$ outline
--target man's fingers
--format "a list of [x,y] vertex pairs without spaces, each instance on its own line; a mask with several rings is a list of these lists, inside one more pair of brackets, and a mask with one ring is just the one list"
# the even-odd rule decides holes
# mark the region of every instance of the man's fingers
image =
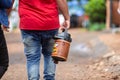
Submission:
[[9,32],[9,28],[3,26],[3,30],[7,32]]

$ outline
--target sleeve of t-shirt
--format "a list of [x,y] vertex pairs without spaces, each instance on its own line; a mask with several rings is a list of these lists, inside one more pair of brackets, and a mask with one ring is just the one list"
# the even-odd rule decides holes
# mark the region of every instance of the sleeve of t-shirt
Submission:
[[0,0],[0,9],[7,9],[11,7],[12,5],[12,0]]

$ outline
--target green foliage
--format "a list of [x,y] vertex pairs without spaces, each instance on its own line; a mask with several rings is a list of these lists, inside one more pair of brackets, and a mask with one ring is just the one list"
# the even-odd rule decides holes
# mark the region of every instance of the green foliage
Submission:
[[90,18],[90,22],[105,22],[106,15],[106,11],[105,0],[90,0],[85,6],[85,12]]
[[90,25],[87,29],[90,31],[99,31],[105,29],[105,23],[94,23]]

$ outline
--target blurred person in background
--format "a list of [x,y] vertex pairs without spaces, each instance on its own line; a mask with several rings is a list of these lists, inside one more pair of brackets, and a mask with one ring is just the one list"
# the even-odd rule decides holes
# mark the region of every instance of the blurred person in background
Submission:
[[[68,0],[19,0],[19,6],[18,11],[19,9],[20,23],[20,27],[22,38],[24,45],[24,52],[26,56],[27,62],[27,66],[28,80],[39,80],[40,78],[40,72],[39,74],[40,68],[40,64],[41,54],[43,54],[44,60],[44,80],[55,80],[55,74],[56,66],[51,56],[53,46],[54,42],[53,38],[56,33],[58,33],[58,29],[69,28],[70,26],[70,18],[68,10],[67,1]],[[59,9],[63,15],[65,20],[64,21],[62,25],[60,27],[59,20],[59,14],[58,7]]]
[[0,0],[0,80],[6,71],[8,67],[9,63],[8,51],[5,38],[3,31],[4,30],[8,32],[8,27],[9,29],[8,25],[9,27],[8,17],[8,13],[7,15],[6,9],[7,9],[11,8],[12,4],[12,0]]

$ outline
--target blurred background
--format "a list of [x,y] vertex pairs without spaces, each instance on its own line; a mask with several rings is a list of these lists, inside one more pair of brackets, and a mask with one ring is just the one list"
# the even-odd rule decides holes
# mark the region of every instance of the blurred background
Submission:
[[[71,28],[84,28],[90,31],[103,30],[108,29],[106,30],[112,29],[119,28],[120,24],[120,17],[117,11],[118,5],[118,1],[120,0],[66,0],[68,1],[69,11],[71,19]],[[13,6],[13,9],[9,17],[10,21],[10,29],[12,32],[12,30],[17,28],[19,24],[18,7],[18,1],[20,0],[15,0],[15,2]],[[60,23],[64,22],[63,21],[63,17],[60,13],[59,18],[60,16]]]
[[[70,42],[70,47],[68,59],[66,62],[60,62],[57,66],[56,80],[120,80],[120,27],[120,14],[117,12],[119,0],[67,0],[68,2],[69,11],[71,19],[71,26],[69,30],[67,31],[71,34],[72,40],[71,44]],[[2,80],[27,80],[26,65],[26,61],[24,53],[24,45],[23,47],[20,31],[18,27],[19,27],[18,5],[19,0],[15,0],[12,10],[9,17],[10,23],[10,30],[11,32],[5,34],[9,52],[10,62],[9,68]],[[40,70],[41,76],[41,80],[43,80],[43,61],[41,61],[41,66],[42,66]],[[64,21],[63,16],[59,13],[60,25]]]

